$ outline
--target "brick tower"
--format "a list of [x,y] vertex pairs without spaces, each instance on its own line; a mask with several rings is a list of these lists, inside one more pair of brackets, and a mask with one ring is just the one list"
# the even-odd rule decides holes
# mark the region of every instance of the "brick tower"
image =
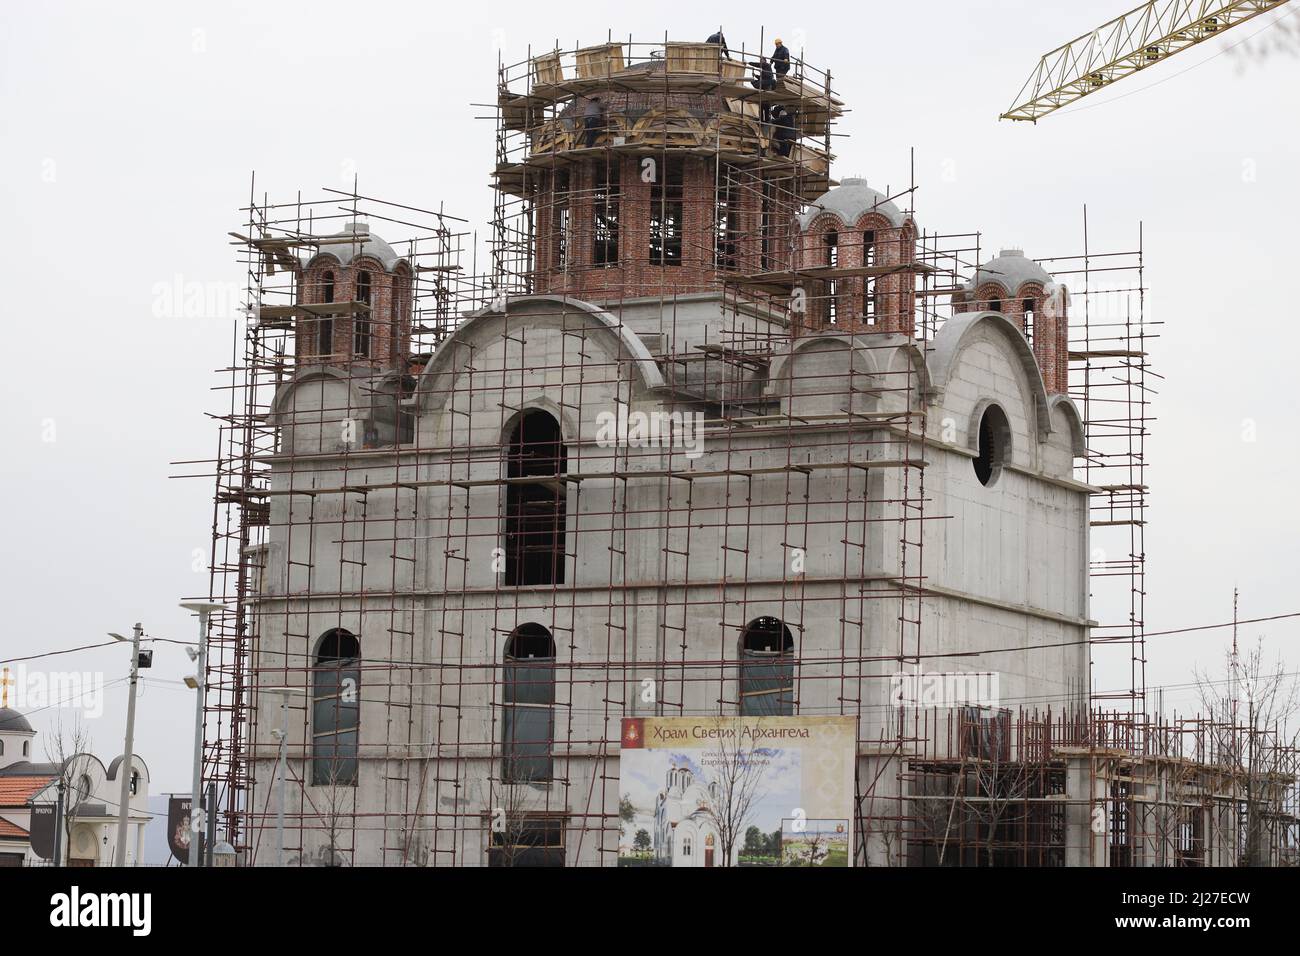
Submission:
[[1068,291],[1035,261],[1026,257],[1021,249],[1003,249],[997,257],[978,267],[975,274],[953,298],[955,312],[988,311],[1003,314],[1022,331],[1032,348],[1049,395],[1068,393],[1069,354]]
[[411,330],[410,298],[412,269],[407,259],[399,256],[385,240],[371,233],[366,223],[348,223],[341,232],[320,238],[318,249],[302,260],[298,293],[296,358],[299,363],[374,370],[405,369]]

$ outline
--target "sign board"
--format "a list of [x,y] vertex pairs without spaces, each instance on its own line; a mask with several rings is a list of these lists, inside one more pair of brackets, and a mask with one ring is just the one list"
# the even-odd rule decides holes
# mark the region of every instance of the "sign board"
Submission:
[[857,717],[724,717],[624,718],[620,756],[620,821],[619,864],[625,866],[791,866],[835,867],[852,865]]
[[54,855],[56,843],[57,815],[57,805],[53,803],[36,803],[31,806],[29,830],[31,850],[42,859],[51,860]]

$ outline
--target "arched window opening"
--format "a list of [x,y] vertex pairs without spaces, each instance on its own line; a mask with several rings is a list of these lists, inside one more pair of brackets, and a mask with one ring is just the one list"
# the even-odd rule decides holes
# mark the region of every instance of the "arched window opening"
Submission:
[[1002,301],[999,299],[994,299],[989,301],[988,308],[989,311],[1001,313],[1002,309]]
[[511,481],[506,488],[506,546],[505,579],[508,586],[564,584],[565,565],[566,487],[563,478],[566,468],[566,453],[558,421],[545,411],[531,410],[521,416],[511,434],[508,448],[507,477],[511,479],[539,478],[536,482]]
[[528,623],[517,628],[506,643],[503,661],[503,746],[502,781],[509,783],[552,780],[552,745],[554,737],[555,662],[556,648],[550,632],[540,624]]
[[1023,329],[1025,336],[1032,347],[1034,341],[1035,305],[1035,300],[1031,298],[1023,299],[1022,305],[1023,321]]
[[392,280],[389,301],[389,336],[390,340],[389,353],[389,361],[395,361],[399,359],[399,346],[401,319],[401,298],[404,293],[404,285],[398,276],[394,276]]
[[566,267],[570,221],[570,178],[568,170],[556,170],[552,173],[553,183],[552,224],[554,240],[554,259],[552,265],[557,270],[562,270]]
[[356,785],[358,772],[359,696],[361,658],[359,641],[351,632],[337,628],[324,633],[318,644],[312,675],[312,785]]
[[372,297],[371,286],[371,273],[363,270],[358,273],[357,280],[357,301],[364,304],[362,308],[358,310],[354,324],[353,354],[358,357],[369,357],[371,349],[371,321],[369,309]]
[[996,481],[1009,454],[1011,433],[1009,423],[1004,412],[999,406],[991,404],[986,408],[981,417],[978,430],[977,455],[974,461],[975,474],[982,485],[989,486]]
[[872,267],[876,265],[876,234],[874,230],[868,230],[863,233],[863,265],[867,267]]
[[715,218],[714,229],[715,255],[714,259],[715,267],[720,270],[735,270],[738,266],[738,242],[741,232],[739,216],[740,188],[734,180],[729,166],[721,174],[722,178],[715,188]]
[[30,755],[30,742],[24,742],[22,751],[24,758]]
[[[825,250],[825,265],[832,268],[838,266],[838,233],[832,230],[827,232],[823,238]],[[835,278],[830,278],[827,283],[826,324],[832,325],[837,323],[837,284]]]
[[616,265],[619,260],[619,242],[621,199],[620,171],[617,154],[608,166],[599,166],[595,169],[593,211],[594,215],[593,230],[593,263],[598,266]]
[[741,716],[792,716],[794,712],[794,640],[789,628],[776,617],[758,617],[746,627],[741,638],[740,711]]
[[682,250],[684,223],[684,162],[682,157],[656,157],[657,174],[650,187],[649,234],[649,260],[651,264],[662,266],[680,266],[682,262]]
[[[324,357],[333,354],[333,318],[323,316],[317,319],[317,356]],[[333,303],[335,294],[334,275],[333,271],[325,271],[322,276],[322,303],[328,304]]]

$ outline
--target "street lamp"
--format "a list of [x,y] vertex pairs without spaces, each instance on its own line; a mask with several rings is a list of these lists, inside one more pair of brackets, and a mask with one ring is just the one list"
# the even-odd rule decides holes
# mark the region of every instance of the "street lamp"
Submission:
[[109,635],[119,641],[132,643],[132,650],[124,756],[124,764],[119,770],[121,781],[118,821],[118,837],[115,852],[115,865],[123,868],[126,864],[126,848],[128,836],[129,792],[133,761],[133,741],[138,671],[141,663],[140,644],[143,633],[142,624],[136,623],[133,629],[133,637],[129,639],[111,631]]
[[197,613],[199,617],[199,636],[197,651],[187,646],[186,653],[196,662],[197,672],[194,678],[186,678],[186,685],[196,690],[196,707],[192,780],[191,827],[192,833],[187,867],[199,866],[199,844],[203,828],[205,813],[202,808],[201,779],[206,673],[206,639],[209,616],[212,612],[224,609],[225,605],[203,601],[181,602],[180,607]]
[[277,867],[284,867],[284,816],[286,795],[285,780],[285,769],[288,732],[288,695],[292,693],[304,693],[303,689],[290,687],[271,687],[264,689],[267,694],[279,695],[280,711],[280,727],[271,729],[271,736],[278,742],[277,777],[277,853],[276,863]]

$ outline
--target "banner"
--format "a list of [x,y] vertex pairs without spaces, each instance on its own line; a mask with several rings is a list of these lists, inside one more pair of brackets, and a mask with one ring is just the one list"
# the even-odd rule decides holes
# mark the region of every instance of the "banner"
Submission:
[[168,842],[171,853],[181,864],[188,864],[190,843],[192,834],[190,826],[192,795],[171,795],[168,807]]
[[620,821],[619,866],[729,866],[842,867],[852,865],[856,740],[856,717],[650,717],[623,719],[620,758]]
[[57,805],[53,803],[36,803],[31,806],[29,831],[31,850],[42,859],[51,860],[55,853],[57,822]]

